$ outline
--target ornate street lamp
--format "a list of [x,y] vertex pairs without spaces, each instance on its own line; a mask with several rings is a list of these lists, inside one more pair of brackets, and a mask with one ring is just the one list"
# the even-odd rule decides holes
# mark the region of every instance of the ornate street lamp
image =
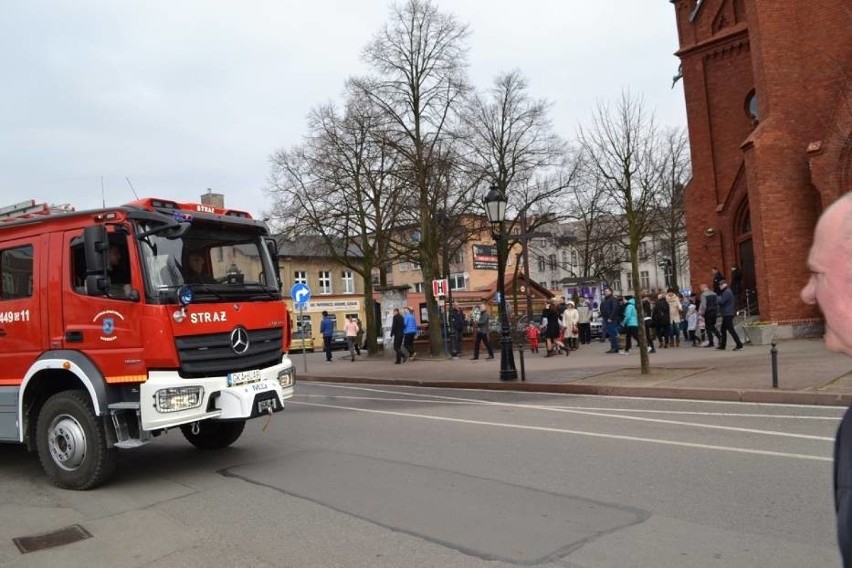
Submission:
[[492,227],[492,234],[497,247],[498,272],[497,279],[497,293],[499,297],[499,313],[501,328],[501,357],[500,380],[517,380],[517,373],[514,361],[512,341],[506,305],[504,280],[508,253],[508,241],[503,225],[506,216],[507,200],[503,192],[499,190],[497,186],[492,184],[488,193],[483,200],[485,210]]

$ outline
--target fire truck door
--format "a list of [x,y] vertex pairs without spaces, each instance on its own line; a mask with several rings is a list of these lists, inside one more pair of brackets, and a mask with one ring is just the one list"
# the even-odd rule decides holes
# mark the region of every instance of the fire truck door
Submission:
[[[144,380],[146,373],[142,351],[142,322],[144,289],[138,263],[137,252],[127,235],[113,231],[109,233],[111,270],[110,275],[112,285],[108,296],[90,296],[86,294],[85,281],[85,259],[82,241],[82,231],[68,231],[64,237],[64,258],[67,268],[63,272],[66,276],[62,285],[62,344],[64,349],[81,351],[92,359],[104,375],[108,383],[137,382]],[[135,290],[138,294],[134,300],[130,290]]]
[[28,369],[44,349],[47,335],[43,330],[39,306],[40,297],[44,290],[39,290],[39,279],[47,268],[47,260],[42,258],[45,240],[38,237],[8,241],[0,245],[0,440],[18,440],[17,417],[18,389]]

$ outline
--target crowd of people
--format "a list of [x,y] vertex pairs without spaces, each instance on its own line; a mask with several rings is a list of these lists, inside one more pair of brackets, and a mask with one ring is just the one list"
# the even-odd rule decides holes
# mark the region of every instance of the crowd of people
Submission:
[[576,301],[547,301],[541,313],[540,321],[531,321],[525,325],[524,336],[532,353],[539,353],[543,346],[545,356],[566,355],[591,342],[591,323],[596,316],[601,319],[601,341],[609,340],[609,349],[604,353],[629,355],[639,343],[639,326],[644,327],[650,353],[656,353],[658,349],[678,348],[682,345],[727,350],[727,336],[733,340],[735,352],[743,348],[743,343],[734,326],[737,299],[734,292],[720,272],[713,267],[712,276],[712,287],[701,283],[700,294],[690,293],[685,294],[674,288],[655,293],[643,292],[638,299],[631,295],[620,296],[607,287],[603,291],[603,298],[598,308],[598,315],[593,311],[588,298],[581,297]]
[[[712,286],[700,284],[700,293],[683,293],[673,288],[655,293],[643,292],[638,299],[631,295],[620,296],[608,287],[604,288],[601,305],[593,307],[590,299],[582,296],[575,300],[560,298],[547,300],[539,317],[531,318],[518,328],[530,352],[550,357],[570,354],[583,346],[592,344],[592,321],[599,321],[601,325],[600,342],[609,341],[609,349],[603,353],[630,355],[639,344],[639,327],[644,326],[648,352],[656,354],[657,350],[685,346],[727,349],[727,336],[732,338],[735,351],[742,349],[744,344],[733,326],[736,309],[736,296],[715,267],[712,272]],[[483,349],[487,354],[486,359],[494,359],[494,352],[490,335],[494,331],[488,306],[484,303],[476,306],[467,314],[460,308],[453,308],[448,319],[450,334],[448,346],[451,356],[460,357],[464,337],[473,337],[472,360],[478,360]],[[414,339],[418,330],[411,308],[394,309],[390,333],[396,357],[395,364],[402,364],[415,358]]]

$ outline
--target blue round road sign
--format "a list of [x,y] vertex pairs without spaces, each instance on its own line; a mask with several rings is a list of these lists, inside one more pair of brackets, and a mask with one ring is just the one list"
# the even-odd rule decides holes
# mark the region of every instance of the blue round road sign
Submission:
[[306,303],[311,297],[311,293],[309,288],[307,284],[301,283],[295,283],[291,289],[291,297],[295,303]]

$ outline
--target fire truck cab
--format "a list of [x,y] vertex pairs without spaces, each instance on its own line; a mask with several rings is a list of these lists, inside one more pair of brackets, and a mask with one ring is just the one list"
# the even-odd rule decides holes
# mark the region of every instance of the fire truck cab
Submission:
[[294,394],[295,368],[288,356],[290,321],[280,290],[277,249],[264,224],[239,211],[158,199],[143,199],[123,206],[91,211],[58,211],[38,206],[0,210],[0,254],[0,442],[22,443],[36,452],[51,482],[66,489],[89,489],[104,483],[116,469],[118,448],[134,448],[175,427],[198,449],[224,448],[239,439],[247,420],[280,411]]

